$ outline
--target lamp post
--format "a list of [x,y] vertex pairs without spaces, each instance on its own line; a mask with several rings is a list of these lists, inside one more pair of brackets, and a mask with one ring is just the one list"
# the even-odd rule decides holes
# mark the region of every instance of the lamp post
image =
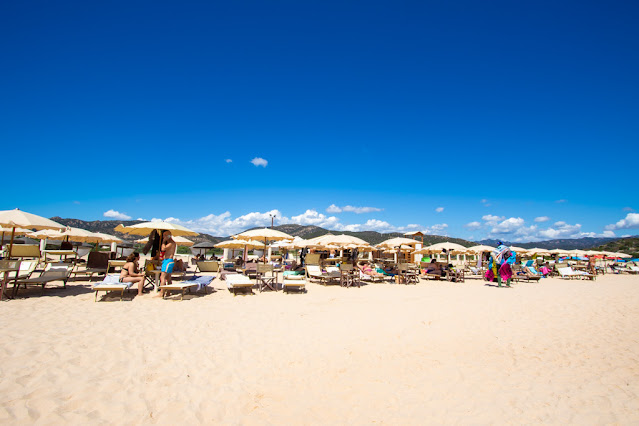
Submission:
[[271,229],[273,229],[274,223],[274,219],[276,216],[277,215],[270,214],[269,215],[271,218]]

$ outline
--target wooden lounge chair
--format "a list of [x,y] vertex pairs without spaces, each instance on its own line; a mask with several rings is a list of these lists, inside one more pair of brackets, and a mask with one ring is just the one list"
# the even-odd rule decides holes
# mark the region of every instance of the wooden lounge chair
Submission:
[[[8,283],[8,282],[13,281],[15,282],[18,278],[19,273],[21,264],[21,260],[13,260],[8,259],[4,260],[0,260],[0,271],[2,271],[1,277],[0,290],[0,301],[3,296]],[[12,273],[15,276],[11,277]]]
[[86,265],[85,269],[78,269],[72,272],[72,274],[76,279],[78,275],[86,277],[90,281],[95,274],[102,275],[102,274],[106,275],[108,271],[110,254],[109,252],[102,252],[94,251],[89,254]]
[[239,274],[228,274],[225,278],[228,288],[235,296],[238,290],[244,290],[248,289],[249,293],[253,294],[252,290],[251,290],[254,285],[253,281],[249,277],[245,275]]
[[95,284],[92,288],[95,292],[94,302],[97,302],[98,292],[103,290],[106,294],[111,291],[120,292],[120,302],[123,298],[124,291],[130,289],[135,282],[120,282],[119,280],[120,274],[109,274],[104,277],[103,281]]
[[197,263],[196,270],[200,272],[212,272],[216,273],[216,277],[221,272],[222,266],[219,261],[205,260],[197,261]]
[[168,297],[172,291],[177,291],[181,293],[181,297],[180,300],[183,300],[184,295],[186,291],[190,291],[192,290],[199,291],[203,289],[208,293],[208,287],[215,277],[212,276],[194,276],[188,280],[182,281],[177,283],[173,283],[166,285],[160,286],[160,290],[164,290],[163,297],[164,298]]
[[17,295],[18,290],[21,284],[26,288],[27,285],[41,285],[43,294],[47,283],[54,281],[63,281],[64,287],[65,288],[71,272],[73,265],[61,262],[59,263],[53,263],[49,264],[39,277],[15,280],[15,283],[13,289],[13,298]]

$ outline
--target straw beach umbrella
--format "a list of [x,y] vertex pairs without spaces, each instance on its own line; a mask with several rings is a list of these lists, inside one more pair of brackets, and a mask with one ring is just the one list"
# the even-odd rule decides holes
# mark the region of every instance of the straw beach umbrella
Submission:
[[[255,239],[264,240],[264,246],[266,247],[269,241],[294,240],[294,237],[290,235],[280,231],[270,228],[264,228],[260,229],[256,229],[245,231],[232,237],[232,238],[237,239]],[[266,256],[264,256],[264,263],[266,263]]]
[[148,235],[154,230],[169,230],[173,236],[194,236],[199,235],[198,233],[180,225],[179,225],[164,221],[150,221],[129,226],[125,226],[121,224],[116,227],[114,231],[132,235]]
[[[193,246],[194,242],[186,238],[179,236],[174,236],[173,239],[178,246]],[[134,242],[139,243],[146,244],[148,241],[148,237],[145,237],[145,238],[137,240]]]
[[358,247],[362,247],[371,245],[369,243],[357,237],[344,234],[339,235],[329,234],[324,235],[307,240],[307,246],[317,246],[336,245],[334,246],[344,247],[348,245],[354,245]]
[[12,228],[11,239],[9,251],[9,255],[10,257],[15,235],[15,229],[20,228],[26,228],[39,230],[44,229],[65,229],[65,226],[46,218],[19,210],[19,209],[0,211],[0,226],[5,227]]

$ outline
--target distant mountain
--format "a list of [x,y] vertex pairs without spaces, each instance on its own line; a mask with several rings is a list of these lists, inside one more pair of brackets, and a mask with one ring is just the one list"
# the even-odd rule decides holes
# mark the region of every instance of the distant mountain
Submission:
[[[538,248],[553,249],[557,248],[570,250],[577,249],[590,249],[619,239],[615,238],[607,238],[585,237],[584,238],[574,239],[559,239],[534,242],[523,243],[502,241],[504,244],[526,248]],[[496,246],[499,240],[493,239],[486,239],[478,242],[478,243],[492,246]]]
[[632,237],[627,237],[615,240],[604,244],[597,247],[596,249],[599,250],[614,252],[620,252],[632,255],[635,258],[639,258],[639,236],[634,236]]
[[[380,243],[388,239],[398,237],[403,237],[403,233],[381,233],[374,231],[351,232],[345,231],[333,231],[311,225],[309,226],[290,224],[275,226],[274,229],[296,236],[306,239],[317,237],[328,233],[337,234],[344,234],[357,237],[373,245]],[[446,241],[457,243],[467,247],[474,245],[476,243],[467,240],[442,236],[430,235],[424,236],[424,244],[429,245]],[[421,238],[417,239],[421,242]]]

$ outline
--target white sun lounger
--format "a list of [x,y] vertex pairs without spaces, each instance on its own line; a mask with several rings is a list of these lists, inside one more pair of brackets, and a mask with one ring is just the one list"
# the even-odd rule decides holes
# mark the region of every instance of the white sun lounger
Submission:
[[287,274],[283,276],[282,286],[283,292],[288,293],[292,289],[300,291],[305,291],[306,279],[304,275],[297,275]]
[[169,295],[171,291],[181,291],[181,300],[183,300],[184,295],[187,290],[189,291],[195,288],[195,291],[206,290],[215,277],[211,276],[195,276],[190,279],[185,281],[177,282],[166,285],[158,287],[162,290],[166,290],[164,291],[163,298]]
[[229,274],[224,277],[227,283],[228,289],[235,295],[237,294],[237,290],[242,289],[247,289],[252,290],[250,289],[254,286],[254,282],[247,276],[240,274]]
[[124,291],[130,289],[134,282],[120,282],[119,280],[120,274],[110,274],[105,276],[104,280],[94,285],[92,289],[95,291],[95,295],[94,302],[97,301],[98,292],[101,291],[109,292],[110,291],[120,291],[120,301],[122,301]]

